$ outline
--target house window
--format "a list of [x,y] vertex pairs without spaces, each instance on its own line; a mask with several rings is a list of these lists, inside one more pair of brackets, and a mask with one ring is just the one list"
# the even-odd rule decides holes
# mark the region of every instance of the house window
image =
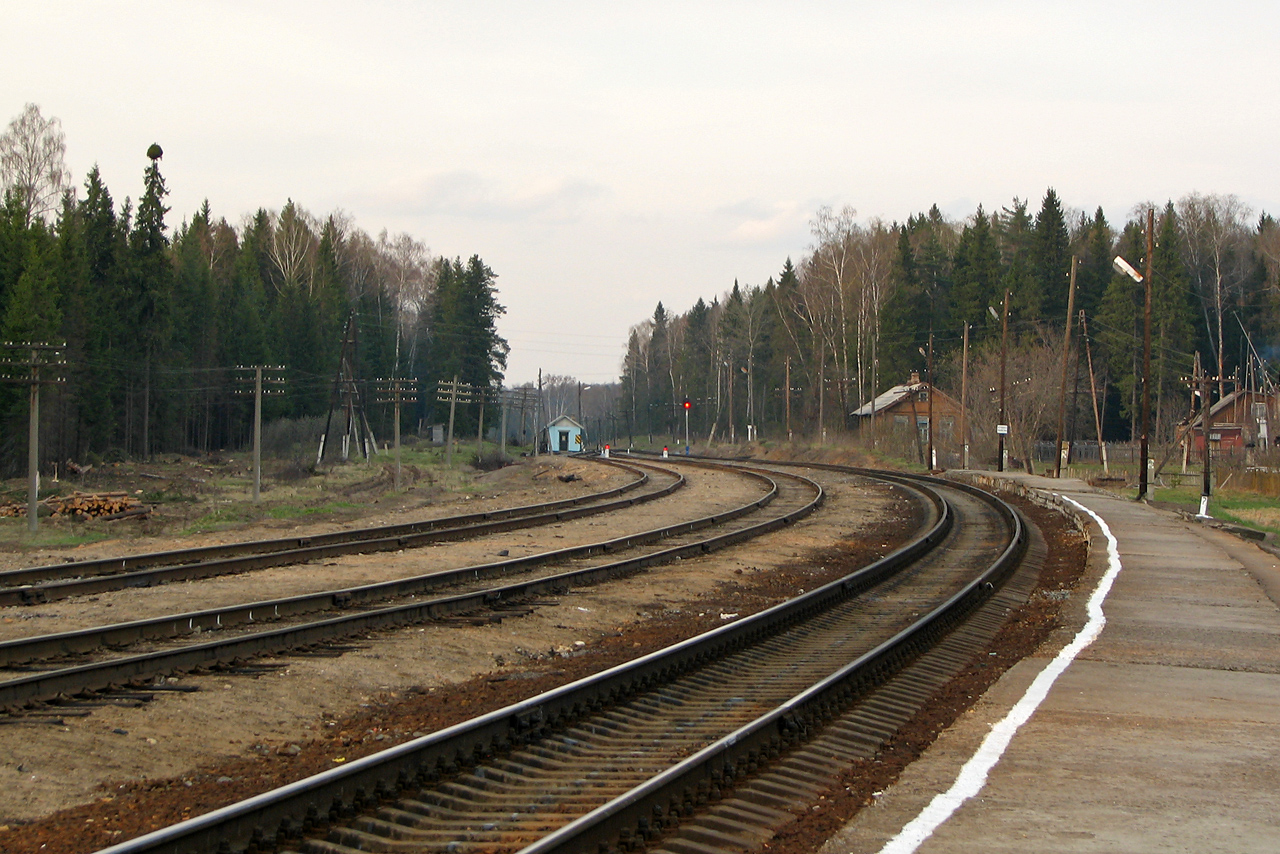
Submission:
[[918,400],[925,403],[928,399],[928,389],[924,390],[920,390],[918,393]]
[[895,428],[905,428],[908,424],[908,418],[904,415],[894,415],[894,424]]

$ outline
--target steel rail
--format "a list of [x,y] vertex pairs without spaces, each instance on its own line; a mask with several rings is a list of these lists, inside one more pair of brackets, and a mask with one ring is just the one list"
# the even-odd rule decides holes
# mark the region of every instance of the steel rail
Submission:
[[[680,810],[671,808],[696,796],[699,785],[727,790],[749,768],[756,771],[870,692],[940,640],[986,599],[1015,569],[1027,546],[1027,534],[1021,518],[1007,503],[972,486],[925,476],[897,478],[951,488],[984,498],[998,511],[1010,530],[1009,542],[992,565],[913,624],[824,679],[749,724],[730,733],[640,785],[520,850],[519,854],[594,854],[599,851],[617,851],[620,842],[646,842],[679,824]],[[824,464],[828,470],[867,471]]]
[[[785,514],[739,529],[645,555],[499,587],[432,599],[241,636],[35,674],[0,682],[0,708],[13,708],[76,693],[107,689],[122,684],[305,647],[372,630],[380,630],[462,614],[599,582],[653,566],[703,554],[780,528],[808,515],[822,503],[824,494],[819,484],[794,474],[786,476],[807,483],[814,492],[813,500]],[[690,531],[715,516],[678,526]],[[718,515],[725,517],[744,515],[745,507]]]
[[[55,657],[88,653],[103,647],[121,648],[143,641],[187,636],[247,624],[291,618],[322,611],[364,607],[390,599],[424,594],[460,583],[505,576],[538,567],[646,545],[681,534],[724,523],[764,507],[777,496],[777,484],[768,477],[746,469],[738,469],[769,487],[759,499],[722,513],[603,541],[482,564],[439,571],[364,585],[206,609],[77,630],[0,641],[0,667],[11,667]],[[555,519],[577,518],[574,511],[561,511]],[[685,483],[681,474],[677,482]]]
[[338,556],[414,548],[451,539],[469,538],[608,512],[668,496],[686,484],[681,476],[664,488],[625,500],[603,501],[637,489],[649,482],[649,475],[636,466],[610,460],[596,459],[599,463],[622,468],[639,475],[636,480],[611,489],[569,499],[435,519],[297,537],[262,540],[0,571],[0,606],[40,604],[74,596],[238,573]]
[[[550,729],[566,725],[608,704],[613,704],[776,633],[880,583],[935,548],[946,537],[954,521],[949,506],[935,493],[922,491],[935,511],[926,531],[907,544],[852,574],[761,612],[549,692],[294,783],[104,850],[101,854],[169,854],[243,850],[247,845],[258,851],[274,850],[277,843],[328,825],[329,819],[352,815],[412,786],[451,775],[483,758],[528,743]],[[791,720],[805,709],[796,706]]]

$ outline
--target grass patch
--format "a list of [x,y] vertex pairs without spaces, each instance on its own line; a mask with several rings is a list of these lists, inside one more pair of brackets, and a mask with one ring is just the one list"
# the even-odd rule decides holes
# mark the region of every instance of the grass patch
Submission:
[[265,509],[264,516],[274,519],[291,519],[342,510],[349,510],[364,506],[353,502],[338,501],[315,506],[281,505],[272,506]]
[[0,524],[0,540],[35,548],[72,547],[101,541],[111,538],[113,534],[97,529],[86,528],[78,522],[73,529],[41,519],[36,535],[32,537],[28,531],[25,517],[4,519]]

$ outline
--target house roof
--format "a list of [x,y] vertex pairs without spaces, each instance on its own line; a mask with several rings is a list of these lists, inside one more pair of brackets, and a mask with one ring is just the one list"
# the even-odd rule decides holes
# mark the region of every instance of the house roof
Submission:
[[546,425],[546,429],[560,425],[568,425],[579,429],[579,430],[583,429],[581,424],[566,414],[562,414]]
[[928,384],[924,382],[897,385],[882,393],[852,413],[855,417],[868,417],[872,414],[873,402],[875,412],[880,412],[894,405],[913,393],[928,388]]

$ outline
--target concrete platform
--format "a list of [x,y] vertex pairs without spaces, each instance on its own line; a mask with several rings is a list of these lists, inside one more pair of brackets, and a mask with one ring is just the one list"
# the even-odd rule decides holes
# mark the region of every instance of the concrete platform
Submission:
[[1106,542],[1096,529],[1090,571],[1070,601],[1072,623],[1033,657],[1014,667],[889,790],[823,847],[823,854],[888,851],[953,852],[1280,852],[1280,560],[1239,538],[1091,488],[1082,482],[1013,476],[1025,484],[1073,498],[1101,516],[1117,539],[1121,567],[1103,607],[1107,622],[1100,635],[1066,667],[1029,719],[1017,730],[976,795],[964,801],[923,841],[903,839],[901,832],[940,793],[948,790],[987,735],[1086,622],[1085,603],[1106,571]]

